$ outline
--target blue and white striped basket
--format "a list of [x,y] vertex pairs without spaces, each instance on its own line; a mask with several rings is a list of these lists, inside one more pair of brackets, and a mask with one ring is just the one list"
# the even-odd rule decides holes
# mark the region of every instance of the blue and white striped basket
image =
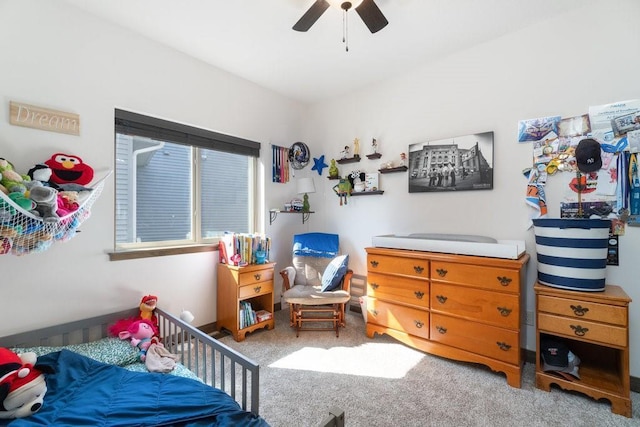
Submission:
[[610,221],[598,219],[552,219],[542,218],[533,220],[536,244],[538,267],[538,281],[544,285],[571,290],[584,291],[604,291],[606,271]]

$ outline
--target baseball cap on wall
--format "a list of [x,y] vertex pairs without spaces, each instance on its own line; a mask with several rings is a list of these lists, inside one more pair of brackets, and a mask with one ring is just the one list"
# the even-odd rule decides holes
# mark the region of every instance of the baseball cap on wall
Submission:
[[599,170],[602,166],[601,150],[600,143],[594,139],[590,138],[587,138],[580,141],[575,151],[575,155],[577,166],[580,171],[585,173],[592,172]]

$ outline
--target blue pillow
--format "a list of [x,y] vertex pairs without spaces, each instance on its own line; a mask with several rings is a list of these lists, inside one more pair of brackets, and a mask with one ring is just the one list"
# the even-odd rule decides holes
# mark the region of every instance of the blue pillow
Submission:
[[332,291],[339,287],[341,281],[347,270],[348,260],[348,255],[341,255],[333,259],[326,268],[322,277],[322,285],[321,292]]

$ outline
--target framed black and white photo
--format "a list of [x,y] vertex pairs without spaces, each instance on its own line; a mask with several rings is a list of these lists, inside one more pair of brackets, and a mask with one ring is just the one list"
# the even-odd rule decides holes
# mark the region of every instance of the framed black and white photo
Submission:
[[480,133],[433,141],[413,144],[409,146],[409,193],[424,192],[459,191],[476,190],[489,190],[493,188],[493,132]]

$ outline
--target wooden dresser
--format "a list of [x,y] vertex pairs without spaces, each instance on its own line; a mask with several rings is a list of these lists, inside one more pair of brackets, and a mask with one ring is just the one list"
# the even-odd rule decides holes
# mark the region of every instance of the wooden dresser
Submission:
[[217,330],[224,329],[231,333],[236,341],[243,341],[247,333],[263,328],[274,329],[274,318],[256,323],[246,327],[240,328],[240,318],[241,302],[249,302],[254,311],[265,310],[273,314],[274,301],[273,292],[273,284],[275,263],[267,263],[265,264],[254,264],[244,267],[230,266],[226,264],[219,264],[217,276]]
[[[606,285],[604,292],[584,292],[558,289],[537,283],[534,287],[536,298],[536,347],[536,387],[549,392],[552,384],[556,384],[563,389],[581,392],[595,399],[606,399],[611,402],[612,412],[629,417],[633,416],[630,395],[629,348],[629,330],[628,307],[631,300],[619,286]],[[564,341],[572,352],[581,360],[578,369],[580,379],[564,378],[550,371],[546,373],[542,368],[540,344],[541,338],[546,336]]]
[[385,333],[410,346],[425,352],[452,359],[483,364],[496,371],[505,373],[509,385],[519,388],[521,384],[523,353],[521,349],[521,289],[524,282],[525,270],[529,257],[526,253],[516,260],[381,248],[367,248],[367,336],[373,338],[376,333]]

